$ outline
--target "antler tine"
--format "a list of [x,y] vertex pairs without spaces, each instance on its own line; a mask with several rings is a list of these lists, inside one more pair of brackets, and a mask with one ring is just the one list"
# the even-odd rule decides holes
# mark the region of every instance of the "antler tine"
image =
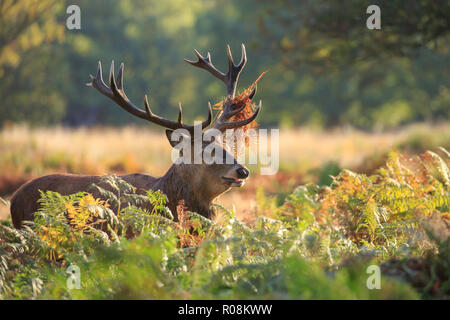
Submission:
[[245,45],[243,44],[241,44],[241,60],[238,66],[239,68],[243,68],[247,62],[247,58]]
[[234,63],[232,55],[230,46],[229,45],[228,43],[226,47],[227,53],[228,62],[229,66],[229,70],[230,70],[234,67]]
[[256,83],[248,97],[251,101],[252,100],[257,91],[257,85]]
[[154,115],[151,110],[149,104],[147,95],[145,93],[144,98],[144,103],[146,111],[147,114],[149,118],[155,117],[154,116]]
[[104,82],[102,75],[102,66],[100,61],[98,61],[98,65],[97,72],[95,77],[91,75],[90,74],[91,82],[85,85],[90,86],[98,90],[98,91],[112,99],[113,98],[113,94],[112,92]]
[[121,63],[118,73],[117,78],[117,87],[119,90],[123,90],[123,75],[124,65],[125,64]]
[[114,76],[114,60],[112,60],[110,68],[109,79],[109,84],[112,91],[117,91],[119,92],[117,88]]
[[179,104],[179,113],[178,122],[180,126],[183,126],[182,119],[182,107],[180,102]]
[[229,69],[233,68],[241,70],[245,65],[247,61],[246,51],[245,46],[244,44],[241,44],[241,59],[238,65],[235,65],[234,62],[232,55],[231,50],[229,45],[227,45],[227,55],[229,63]]
[[206,70],[216,77],[222,81],[226,83],[227,79],[227,75],[218,70],[212,63],[210,54],[208,51],[206,58],[201,55],[196,49],[194,49],[194,53],[195,53],[198,59],[197,61],[192,61],[185,58],[183,60],[192,65]]
[[[114,62],[112,60],[109,77],[109,87],[104,83],[102,76],[102,70],[101,63],[99,60],[97,73],[95,77],[90,74],[91,82],[86,85],[96,88],[101,93],[116,102],[121,107],[128,112],[140,118],[170,129],[175,130],[181,128],[187,129],[190,132],[194,132],[194,125],[184,125],[182,122],[182,112],[181,103],[179,106],[179,114],[178,121],[171,121],[153,114],[149,105],[147,95],[144,96],[144,100],[145,112],[140,108],[135,106],[127,97],[123,89],[123,82],[124,64],[122,63],[119,69],[117,77],[117,83],[114,74]],[[208,119],[201,124],[202,130],[209,126],[212,120],[212,111],[210,107],[209,110]]]

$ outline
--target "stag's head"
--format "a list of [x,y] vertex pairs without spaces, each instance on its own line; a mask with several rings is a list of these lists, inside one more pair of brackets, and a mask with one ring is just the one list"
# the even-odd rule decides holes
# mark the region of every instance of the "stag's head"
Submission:
[[[212,63],[210,53],[204,57],[196,50],[197,61],[184,60],[190,64],[206,70],[226,84],[226,96],[222,104],[221,110],[216,121],[212,123],[212,106],[208,102],[208,118],[200,124],[193,125],[183,124],[181,103],[179,107],[178,121],[167,120],[155,114],[151,111],[146,94],[144,98],[144,110],[134,105],[126,96],[123,86],[123,76],[124,64],[120,66],[117,77],[114,76],[114,62],[112,62],[109,77],[109,86],[103,81],[101,63],[99,62],[96,76],[91,76],[92,82],[87,84],[114,101],[126,111],[138,117],[166,128],[166,136],[173,147],[180,149],[180,156],[175,165],[180,167],[192,180],[188,183],[198,184],[208,182],[204,192],[210,193],[212,197],[219,195],[231,187],[241,187],[249,175],[249,170],[237,161],[235,157],[223,147],[220,134],[224,134],[227,130],[235,130],[251,123],[257,116],[261,108],[261,102],[251,116],[246,119],[235,121],[231,120],[237,115],[243,111],[247,104],[240,106],[235,103],[235,94],[239,76],[247,61],[245,47],[242,43],[242,56],[240,62],[236,65],[233,60],[229,45],[227,50],[229,70],[226,74],[218,70]],[[256,85],[248,94],[247,101],[252,101],[256,91]]]

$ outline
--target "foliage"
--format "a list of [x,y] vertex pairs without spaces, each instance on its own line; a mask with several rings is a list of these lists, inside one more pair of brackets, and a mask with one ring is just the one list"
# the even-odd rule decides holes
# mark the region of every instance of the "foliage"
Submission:
[[[367,30],[365,25],[367,2],[358,0],[316,2],[291,0],[266,1],[244,0],[220,1],[198,0],[135,1],[103,0],[94,2],[85,0],[75,1],[81,8],[81,31],[65,29],[66,9],[73,1],[2,0],[0,8],[0,96],[0,125],[10,121],[37,124],[67,124],[71,125],[120,124],[142,120],[134,119],[97,92],[84,86],[100,59],[106,67],[113,60],[125,63],[125,78],[127,94],[135,103],[140,103],[145,93],[149,93],[152,110],[167,117],[176,117],[178,101],[185,103],[185,119],[191,121],[206,115],[207,102],[220,103],[226,91],[219,81],[212,80],[211,75],[186,65],[182,58],[193,59],[192,49],[197,48],[203,55],[209,50],[220,71],[226,70],[225,44],[229,43],[237,61],[241,42],[247,44],[248,63],[240,78],[240,88],[247,88],[263,71],[269,71],[260,82],[258,96],[266,106],[257,121],[264,125],[328,127],[350,125],[366,129],[394,128],[410,122],[448,119],[450,94],[446,83],[450,82],[447,70],[449,50],[448,32],[448,1],[414,0],[414,5],[404,1],[381,1],[382,30]],[[13,15],[6,10],[11,3],[15,3]],[[18,34],[11,43],[9,37]],[[2,57],[8,61],[2,64]]]
[[63,26],[57,24],[56,17],[50,14],[53,6],[57,5],[57,1],[53,0],[37,1],[39,0],[21,0],[17,1],[9,0],[1,0],[0,5],[0,77],[5,71],[4,67],[11,66],[17,66],[20,62],[22,54],[26,51],[57,39],[62,40],[63,32]]
[[[330,188],[313,185],[299,186],[278,206],[260,194],[258,200],[272,204],[259,207],[259,216],[252,224],[246,224],[236,219],[234,212],[215,204],[219,217],[214,222],[185,209],[182,202],[178,207],[179,221],[173,221],[172,213],[165,207],[166,197],[159,192],[149,191],[145,194],[136,194],[134,188],[113,175],[105,176],[100,184],[92,186],[92,190],[101,194],[102,201],[85,192],[65,197],[53,192],[41,193],[41,206],[34,221],[21,230],[12,229],[9,221],[0,224],[0,289],[3,298],[51,299],[186,299],[201,298],[318,299],[404,299],[449,297],[449,239],[448,235],[449,211],[448,152],[442,148],[438,153],[428,152],[414,159],[392,152],[385,166],[371,177],[343,170],[334,180]],[[366,268],[373,264],[382,265],[381,290],[368,290]],[[68,289],[66,268],[73,263],[81,269],[81,289]],[[153,210],[141,209],[149,202]]]
[[0,0],[0,76],[2,80],[0,87],[0,95],[2,99],[0,106],[0,124],[7,120],[18,122],[23,121],[24,117],[30,123],[38,121],[46,123],[60,121],[64,113],[65,105],[65,99],[61,93],[56,90],[58,81],[61,81],[57,73],[51,74],[46,73],[56,69],[51,68],[53,63],[58,63],[58,59],[53,57],[51,45],[60,44],[64,41],[64,24],[60,23],[57,13],[62,12],[63,2],[54,0]]
[[[320,231],[332,236],[336,230],[339,237],[344,236],[346,240],[350,240],[358,246],[364,246],[370,250],[378,250],[382,255],[389,256],[402,248],[410,248],[419,249],[427,242],[422,241],[425,230],[418,232],[417,225],[422,225],[424,220],[431,219],[436,219],[444,225],[448,224],[450,192],[448,161],[444,161],[438,154],[429,151],[418,157],[403,156],[394,151],[390,154],[385,166],[379,169],[376,174],[369,176],[344,170],[336,177],[330,187],[319,189],[315,186],[300,186],[288,197],[283,207],[279,208],[280,213],[287,216],[299,217],[306,221],[311,219],[303,216],[311,212]],[[448,152],[442,148],[443,155],[448,159]],[[413,242],[418,240],[421,244]]]
[[280,0],[276,1],[264,1],[263,12],[260,17],[261,29],[270,34],[271,45],[281,49],[285,52],[296,52],[284,62],[297,63],[307,62],[316,66],[325,64],[330,66],[337,62],[354,63],[355,59],[359,61],[382,58],[415,55],[417,48],[428,47],[436,51],[445,50],[449,37],[449,13],[450,7],[447,1],[443,0],[432,1],[424,0],[412,0],[407,3],[402,1],[382,0],[375,3],[380,9],[381,29],[371,31],[366,28],[366,20],[371,15],[365,12],[370,4],[366,1],[354,0],[337,2],[329,1],[316,2],[289,0]]

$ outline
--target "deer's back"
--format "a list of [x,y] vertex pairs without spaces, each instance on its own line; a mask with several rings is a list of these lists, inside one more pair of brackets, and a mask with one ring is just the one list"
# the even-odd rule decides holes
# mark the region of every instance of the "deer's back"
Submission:
[[[88,190],[89,186],[93,183],[97,184],[100,183],[101,176],[66,174],[52,174],[31,180],[20,187],[13,195],[11,201],[11,216],[14,227],[20,228],[23,220],[32,220],[34,212],[36,212],[39,206],[37,201],[40,197],[39,190],[44,191],[52,191],[57,192],[63,195],[67,195],[83,191],[92,193],[96,197],[102,198],[96,191]],[[140,191],[146,189],[150,189],[152,185],[157,179],[151,176],[143,174],[129,174],[120,177],[135,187]]]

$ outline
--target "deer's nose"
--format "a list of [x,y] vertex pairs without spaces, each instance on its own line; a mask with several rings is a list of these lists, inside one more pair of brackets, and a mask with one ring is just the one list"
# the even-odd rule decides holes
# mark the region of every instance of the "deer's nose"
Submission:
[[246,179],[249,175],[249,170],[248,170],[245,168],[242,167],[237,170],[237,172],[238,178],[242,179]]

